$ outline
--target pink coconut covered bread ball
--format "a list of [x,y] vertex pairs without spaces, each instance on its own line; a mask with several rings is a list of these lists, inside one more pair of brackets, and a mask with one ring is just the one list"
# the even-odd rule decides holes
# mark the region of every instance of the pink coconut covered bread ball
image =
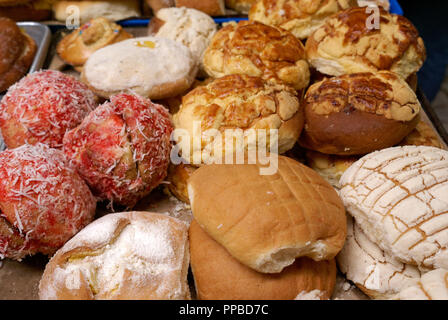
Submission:
[[97,196],[128,207],[132,207],[142,198],[148,194],[166,178],[170,157],[171,144],[170,139],[173,128],[171,118],[168,112],[162,105],[154,104],[149,100],[136,95],[126,94],[118,94],[89,114],[78,127],[68,132],[64,138],[64,151]]
[[75,234],[92,221],[95,214],[96,200],[85,183],[60,150],[50,148],[43,144],[39,143],[35,145],[24,145],[15,149],[8,149],[0,153],[0,258],[6,257],[18,260],[38,252],[51,255]]
[[86,85],[72,77],[55,70],[45,70],[30,74],[22,79],[10,88],[0,103],[0,128],[7,148],[14,148],[26,144],[35,144],[40,142],[55,148],[61,148],[64,134],[69,130],[74,128],[81,123],[85,116],[97,106],[96,96]]

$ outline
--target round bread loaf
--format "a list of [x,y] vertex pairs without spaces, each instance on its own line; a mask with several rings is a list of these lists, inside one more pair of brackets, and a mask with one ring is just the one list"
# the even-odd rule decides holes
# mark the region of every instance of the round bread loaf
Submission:
[[190,165],[182,163],[178,165],[174,165],[171,163],[169,167],[168,172],[167,181],[169,181],[168,188],[171,193],[177,198],[185,203],[189,203],[187,184],[188,180],[193,173],[197,170],[197,167]]
[[259,272],[266,273],[278,273],[291,264],[299,257],[309,257],[316,261],[333,259],[342,248],[346,237],[346,217],[343,205],[334,188],[311,169],[287,157],[278,156],[278,169],[274,175],[260,175],[260,164],[226,165],[211,165],[203,166],[194,172],[188,181],[188,193],[194,218],[207,233],[241,263]]
[[279,274],[266,274],[257,272],[239,262],[228,253],[225,248],[214,240],[193,220],[190,226],[189,232],[191,265],[198,299],[203,300],[293,300],[301,291],[309,292],[315,290],[321,291],[321,299],[329,299],[332,294],[336,279],[336,265],[334,259],[327,261],[316,262],[308,258],[297,259],[292,265],[286,268]]
[[5,257],[17,260],[39,252],[44,254],[51,255],[80,230],[93,220],[95,214],[96,202],[88,187],[60,150],[50,148],[43,144],[39,143],[35,145],[26,145],[13,149],[8,149],[0,153],[0,259]]
[[[253,148],[266,148],[269,152],[271,145],[269,129],[278,130],[278,152],[283,153],[292,148],[296,142],[303,128],[303,112],[295,91],[288,86],[264,81],[260,78],[243,75],[229,75],[215,80],[204,86],[200,86],[193,90],[183,97],[182,104],[178,112],[173,117],[175,128],[187,132],[189,137],[178,138],[178,145],[183,152],[182,156],[191,164],[198,165],[202,163],[217,163],[227,155],[235,154]],[[243,139],[229,140],[229,129],[238,130],[235,132],[248,135]],[[250,131],[261,130],[266,134],[266,141],[262,141],[255,135],[249,135]],[[222,147],[222,154],[213,152],[218,147]],[[195,143],[195,139],[200,139],[200,143]],[[190,155],[184,153],[191,150]]]
[[193,84],[197,71],[197,64],[188,48],[174,40],[156,37],[142,37],[123,41],[105,47],[94,52],[88,59],[84,66],[81,78],[92,90],[100,96],[106,98],[122,92],[132,92],[151,99],[161,99],[175,96],[184,92]]
[[76,235],[59,250],[55,254],[47,265],[44,272],[39,285],[39,296],[41,300],[157,300],[190,299],[190,294],[187,279],[189,260],[188,237],[188,228],[184,222],[161,214],[146,212],[125,212],[106,215],[90,224]]
[[401,78],[395,74],[387,71],[376,73],[360,73],[330,78],[312,85],[308,90],[304,98],[305,118],[305,124],[303,133],[299,141],[303,147],[328,154],[343,155],[360,155],[396,145],[406,137],[419,123],[420,104],[415,94]]
[[340,182],[342,187],[340,193],[347,210],[355,218],[357,223],[371,241],[375,243],[388,254],[405,263],[416,265],[422,268],[448,268],[448,213],[448,152],[438,148],[422,146],[405,146],[389,148],[366,155],[351,166],[343,175]]
[[0,93],[8,89],[8,88],[26,74],[33,61],[37,48],[36,44],[32,38],[24,32],[21,31],[14,21],[8,18],[0,17],[0,43],[2,43],[0,50]]
[[422,39],[411,22],[402,16],[388,13],[381,8],[377,26],[366,8],[353,8],[341,12],[331,17],[309,37],[306,43],[306,51],[309,63],[321,73],[335,76],[360,72],[375,72],[381,70],[388,70],[396,73],[405,79],[420,69],[426,57],[425,47]]
[[448,269],[437,269],[427,273],[422,276],[420,280],[413,285],[403,290],[392,299],[399,300],[448,300]]
[[225,3],[226,7],[233,9],[240,13],[247,14],[251,8],[257,1],[258,0],[225,0]]
[[391,298],[405,288],[413,284],[420,279],[422,274],[416,266],[402,263],[382,250],[364,234],[352,217],[348,217],[347,222],[347,238],[344,247],[337,257],[339,269],[345,275],[347,279],[353,282],[366,294],[372,298],[377,299],[387,299]]
[[61,39],[56,48],[58,54],[62,60],[80,70],[91,54],[99,49],[111,44],[134,37],[132,35],[123,30],[121,26],[103,17],[99,17],[91,20]]
[[265,24],[280,27],[290,32],[299,39],[306,39],[318,28],[324,23],[325,19],[339,11],[353,7],[357,5],[356,0],[266,0],[262,0],[256,2],[249,12],[249,19],[261,22]]
[[297,90],[306,88],[309,83],[310,73],[304,48],[301,42],[290,33],[280,28],[268,26],[258,22],[241,21],[237,24],[233,22],[227,24],[216,33],[204,55],[204,68],[209,75],[216,78],[231,74],[243,74],[260,77],[266,80],[270,80],[289,85]]

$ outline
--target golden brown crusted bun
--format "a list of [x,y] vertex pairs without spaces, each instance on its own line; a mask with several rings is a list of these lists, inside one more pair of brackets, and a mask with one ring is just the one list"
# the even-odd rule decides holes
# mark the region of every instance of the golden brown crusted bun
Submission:
[[191,165],[183,164],[175,165],[171,163],[168,170],[168,174],[167,179],[170,183],[168,186],[169,191],[177,198],[185,203],[189,203],[188,193],[187,186],[187,182],[190,177],[198,168]]
[[396,145],[415,128],[419,120],[420,104],[415,94],[405,81],[395,74],[387,71],[382,71],[376,74],[368,73],[360,73],[330,78],[312,85],[308,90],[304,98],[305,116],[305,124],[304,131],[298,142],[304,147],[327,154],[346,155],[359,155]]
[[225,1],[226,7],[236,10],[237,12],[247,14],[251,8],[257,1],[258,0],[227,0]]
[[205,13],[211,16],[220,16],[225,15],[226,11],[225,10],[225,5],[224,0],[175,0],[176,7],[184,7],[196,9]]
[[57,53],[65,62],[77,68],[82,67],[92,53],[110,44],[134,37],[132,35],[123,30],[121,26],[103,17],[92,19],[92,20],[64,37],[57,45]]
[[37,48],[36,44],[32,38],[24,32],[21,31],[14,21],[8,18],[0,17],[0,41],[1,45],[0,50],[0,92],[7,90],[10,86],[16,82],[26,74],[33,61]]
[[187,279],[189,260],[188,231],[185,223],[171,217],[160,214],[148,212],[124,212],[106,215],[90,224],[71,239],[54,255],[46,267],[39,285],[39,296],[41,300],[150,300],[173,299],[190,299],[190,294]]
[[346,219],[345,210],[340,198],[332,186],[311,169],[287,157],[278,156],[278,171],[271,175],[260,175],[261,165],[256,164],[232,165],[204,165],[194,172],[188,181],[188,192],[194,217],[201,227],[216,241],[226,248],[231,255],[246,266],[263,273],[277,273],[292,264],[297,257],[309,257],[316,261],[333,259],[343,247],[346,235]]
[[290,32],[300,39],[306,39],[313,32],[323,24],[326,18],[341,10],[356,6],[356,0],[267,0],[260,0],[252,7],[249,13],[249,19],[282,28]]
[[421,120],[417,125],[415,129],[407,136],[404,139],[400,144],[401,146],[407,145],[426,146],[430,146],[440,148],[442,148],[442,143],[441,145],[440,139],[434,129],[428,124]]
[[306,43],[306,51],[310,64],[322,73],[335,76],[360,72],[374,72],[380,70],[388,70],[396,73],[405,79],[420,69],[426,57],[426,53],[423,41],[419,36],[418,32],[411,22],[402,16],[391,14],[380,8],[381,16],[379,20],[380,30],[367,27],[370,15],[365,8],[354,8],[340,12],[327,19],[324,25],[315,31],[308,39]]
[[215,241],[193,220],[189,230],[191,265],[198,299],[203,300],[293,300],[300,292],[310,292],[318,289],[321,293],[321,299],[329,299],[333,291],[336,279],[336,265],[334,259],[328,261],[316,262],[308,258],[297,259],[294,264],[286,268],[279,274],[265,274],[257,272],[240,263],[227,252],[220,244]]
[[[278,152],[283,153],[292,148],[301,133],[303,126],[303,114],[295,90],[287,86],[264,81],[260,78],[243,75],[229,75],[215,80],[207,85],[196,88],[183,97],[181,106],[178,113],[174,115],[173,120],[176,129],[184,129],[189,133],[190,139],[180,139],[179,144],[183,150],[187,150],[190,145],[190,163],[198,165],[193,159],[202,159],[202,163],[214,162],[218,157],[211,153],[202,152],[222,141],[223,149],[223,157],[232,148],[240,150],[245,150],[257,144],[257,139],[245,139],[244,144],[238,145],[225,143],[225,129],[241,129],[246,133],[251,129],[278,129]],[[201,121],[201,128],[202,133],[210,129],[217,129],[222,135],[222,139],[215,139],[211,142],[204,136],[200,146],[195,146],[194,137],[200,135],[195,129],[195,121]],[[268,140],[266,144],[269,149],[270,142]],[[270,133],[265,131],[268,138]]]
[[216,78],[231,74],[243,74],[260,77],[289,85],[297,90],[305,88],[309,82],[310,74],[304,48],[301,42],[290,33],[282,29],[265,25],[258,22],[241,21],[237,24],[233,22],[226,25],[216,33],[205,53],[203,60],[205,71],[211,76]]

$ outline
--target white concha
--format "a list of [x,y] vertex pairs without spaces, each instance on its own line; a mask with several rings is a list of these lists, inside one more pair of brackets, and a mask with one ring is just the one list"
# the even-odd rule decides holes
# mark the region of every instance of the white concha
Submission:
[[448,270],[444,269],[437,269],[424,274],[421,278],[416,284],[412,286],[405,289],[395,296],[394,295],[393,299],[398,300],[448,300]]
[[448,268],[448,152],[437,148],[422,146],[403,146],[390,148],[368,154],[353,164],[343,175],[340,181],[342,188],[340,193],[347,210],[354,218],[369,239],[378,244],[381,249],[405,263],[416,265],[422,268],[430,269],[439,268]]

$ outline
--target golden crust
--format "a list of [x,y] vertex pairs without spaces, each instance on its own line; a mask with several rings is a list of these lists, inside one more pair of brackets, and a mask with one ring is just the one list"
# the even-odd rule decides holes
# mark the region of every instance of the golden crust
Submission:
[[306,51],[310,64],[323,74],[338,76],[344,74],[360,72],[375,72],[381,70],[388,70],[396,73],[405,79],[420,69],[426,57],[426,53],[423,41],[418,32],[409,20],[401,16],[389,13],[380,8],[379,30],[367,26],[371,18],[364,8],[352,8],[334,15],[325,21],[325,24],[315,31],[308,39],[306,43]]
[[443,148],[442,143],[441,145],[440,139],[436,132],[430,125],[423,121],[420,121],[417,125],[415,129],[407,136],[404,139],[400,144],[401,145],[429,146],[440,148]]
[[[194,126],[196,121],[200,121],[200,128],[203,134],[207,129],[217,129],[223,135],[223,152],[234,145],[225,145],[225,129],[242,129],[246,132],[250,129],[278,129],[278,152],[283,153],[292,148],[301,133],[303,126],[303,113],[295,91],[287,86],[264,81],[260,78],[243,75],[229,75],[215,80],[207,85],[196,88],[183,97],[179,112],[173,118],[176,129],[184,129],[188,132],[191,139],[187,141],[181,140],[180,144],[182,148],[186,148],[186,143],[190,144],[191,158],[200,157],[202,152],[210,143],[204,137],[200,146],[195,146],[193,139],[198,133]],[[202,157],[202,163],[214,162],[215,158],[211,154],[209,158]],[[243,146],[244,150],[257,141],[250,141],[246,139]],[[269,132],[266,133],[269,139]]]
[[286,84],[297,90],[305,88],[309,83],[310,74],[304,48],[301,42],[290,33],[282,29],[265,25],[258,22],[241,21],[237,24],[233,23],[227,24],[216,33],[205,53],[203,59],[205,71],[211,76],[216,78],[231,74],[243,74],[260,77],[264,79]]
[[352,155],[365,154],[380,149],[390,147],[397,144],[413,130],[419,121],[420,104],[414,92],[399,76],[387,71],[383,71],[376,74],[368,73],[359,73],[326,79],[311,86],[304,97],[305,119],[305,126],[304,131],[299,141],[302,146],[323,153],[341,155]]
[[262,0],[257,2],[251,9],[249,13],[249,19],[270,25],[280,27],[290,32],[299,39],[305,39],[311,35],[311,33],[321,26],[324,22],[326,18],[337,12],[357,5],[356,0]]
[[211,16],[220,16],[225,15],[226,11],[225,10],[225,5],[224,0],[175,0],[176,7],[184,7],[196,9],[205,13]]
[[227,0],[225,1],[226,7],[236,10],[237,12],[247,14],[251,8],[257,1],[258,0]]
[[177,198],[182,201],[188,204],[189,202],[188,192],[187,185],[188,180],[193,173],[198,168],[190,165],[183,164],[175,165],[171,163],[168,170],[168,174],[167,179],[170,183],[168,184],[168,188],[171,193]]
[[111,44],[134,37],[132,35],[123,30],[121,26],[103,17],[93,19],[64,37],[58,44],[56,49],[59,56],[67,63],[75,67],[82,67],[92,53],[110,44]]
[[329,299],[333,291],[336,279],[336,265],[334,259],[327,261],[316,262],[308,258],[297,259],[294,264],[288,267],[279,274],[265,274],[257,272],[240,263],[235,259],[220,245],[215,241],[193,220],[189,230],[191,263],[198,299],[203,300],[293,300],[300,292],[309,292],[315,290],[319,290],[321,294],[321,299]]
[[260,175],[260,165],[205,165],[195,171],[188,181],[188,189],[191,207],[194,217],[199,224],[213,239],[226,248],[229,253],[241,263],[259,272],[268,273],[278,273],[291,264],[299,257],[309,257],[316,261],[329,260],[335,257],[344,245],[346,234],[346,219],[345,210],[340,198],[332,186],[311,169],[287,157],[278,156],[278,171],[271,175]]

